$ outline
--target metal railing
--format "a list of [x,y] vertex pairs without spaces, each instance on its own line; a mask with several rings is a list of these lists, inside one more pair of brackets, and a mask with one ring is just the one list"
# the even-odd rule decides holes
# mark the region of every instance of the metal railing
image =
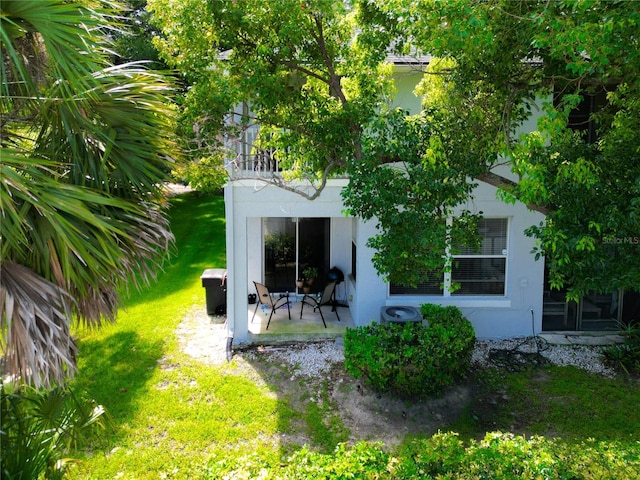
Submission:
[[243,178],[249,178],[272,177],[278,174],[281,170],[276,155],[276,149],[262,149],[255,147],[259,127],[255,124],[242,128],[239,136],[235,138],[229,138],[225,139],[225,147],[229,154],[227,161],[227,165],[232,179]]
[[[286,155],[286,151],[274,148],[264,149],[256,146],[259,129],[258,123],[248,123],[244,121],[248,116],[246,109],[243,113],[235,112],[230,114],[227,119],[227,124],[230,128],[228,134],[221,139],[227,153],[226,164],[231,180],[256,178],[276,180],[276,182],[282,182],[281,173],[284,170],[278,159],[279,155]],[[343,173],[335,178],[348,178]]]

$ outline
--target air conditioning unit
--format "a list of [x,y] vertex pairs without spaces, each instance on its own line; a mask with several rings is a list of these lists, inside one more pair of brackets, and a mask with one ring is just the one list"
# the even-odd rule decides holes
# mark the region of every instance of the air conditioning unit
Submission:
[[408,306],[383,306],[381,309],[381,315],[380,320],[382,324],[391,323],[397,323],[422,322],[423,318],[420,312],[416,308]]

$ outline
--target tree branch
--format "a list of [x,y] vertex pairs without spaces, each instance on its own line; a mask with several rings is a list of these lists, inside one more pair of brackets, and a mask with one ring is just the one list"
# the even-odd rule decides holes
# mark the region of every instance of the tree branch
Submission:
[[[504,190],[508,192],[511,191],[519,185],[516,182],[489,171],[486,171],[476,176],[476,179],[500,189]],[[548,206],[535,204],[525,204],[529,209],[546,215],[550,212],[550,208]]]
[[[308,200],[314,200],[319,197],[326,186],[331,172],[337,165],[331,161],[325,168],[321,178],[319,184],[315,184],[307,178],[305,180],[309,182],[308,186],[303,187],[294,185],[286,181],[281,177],[277,175],[274,175],[269,178],[263,177],[246,177],[245,179],[257,180],[262,182],[266,185],[273,185],[283,190],[299,195]],[[306,192],[309,188],[313,189],[312,193]],[[242,177],[238,177],[237,179],[242,179]]]
[[319,15],[314,15],[314,20],[318,30],[317,33],[312,32],[314,39],[317,43],[322,57],[328,70],[330,91],[336,98],[338,98],[343,105],[347,103],[347,100],[342,90],[340,82],[341,78],[336,73],[333,60],[329,55],[327,49],[322,22],[322,17]]

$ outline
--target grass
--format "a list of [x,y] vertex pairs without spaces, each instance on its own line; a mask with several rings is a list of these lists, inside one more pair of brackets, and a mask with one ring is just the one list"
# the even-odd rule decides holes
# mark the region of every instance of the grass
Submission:
[[174,198],[170,212],[178,252],[154,285],[141,292],[134,292],[127,297],[116,324],[98,330],[78,332],[79,346],[79,373],[75,382],[109,410],[115,429],[97,440],[74,473],[79,478],[156,478],[169,475],[187,478],[194,465],[203,464],[216,452],[241,447],[273,452],[270,445],[261,445],[261,438],[268,438],[274,432],[287,428],[288,408],[265,387],[249,379],[198,363],[181,353],[174,333],[177,326],[194,305],[203,307],[204,297],[200,276],[205,268],[225,268],[224,204],[221,196],[205,197],[189,194]]
[[318,393],[320,398],[315,401],[308,402],[305,418],[307,430],[313,440],[315,446],[320,450],[329,453],[333,451],[339,443],[347,441],[349,436],[347,431],[343,424],[337,411],[339,407],[333,403],[329,397],[327,381],[323,381]]
[[[279,393],[274,377],[289,375],[279,366],[256,363],[255,372],[240,371],[235,361],[219,367],[207,365],[182,354],[174,330],[193,307],[204,308],[204,292],[199,278],[204,269],[225,267],[224,207],[222,197],[187,194],[173,198],[170,212],[178,251],[154,285],[126,297],[117,323],[95,331],[78,330],[79,372],[75,382],[109,410],[114,427],[97,438],[89,450],[80,452],[81,463],[73,469],[71,478],[96,479],[220,478],[226,467],[237,462],[250,462],[254,472],[278,471],[286,463],[283,459],[302,447],[280,442],[281,436],[303,431],[311,443],[310,449],[326,453],[350,435],[336,413],[326,385],[297,399]],[[468,444],[493,431],[512,432],[528,436],[538,434],[562,440],[569,450],[584,448],[580,442],[589,437],[595,442],[611,442],[615,449],[640,453],[640,384],[636,381],[623,378],[607,379],[570,367],[557,367],[518,373],[490,370],[477,373],[474,398],[463,417],[455,424],[441,426],[443,431],[455,431]],[[358,446],[350,458],[370,455]],[[314,395],[322,402],[307,402]],[[398,449],[399,462],[406,458]]]
[[527,436],[538,435],[556,437],[573,443],[589,437],[600,441],[621,441],[633,444],[640,436],[640,382],[628,377],[605,378],[571,366],[564,367],[550,366],[545,368],[507,374],[503,371],[490,369],[477,374],[477,391],[463,418],[451,427],[466,438],[481,438],[486,431],[496,430],[514,432]]

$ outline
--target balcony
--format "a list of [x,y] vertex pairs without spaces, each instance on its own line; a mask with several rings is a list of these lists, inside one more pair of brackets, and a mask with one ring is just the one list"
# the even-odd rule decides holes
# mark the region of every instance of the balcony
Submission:
[[[226,136],[223,141],[223,146],[228,155],[225,162],[231,180],[250,179],[260,179],[272,183],[281,184],[285,183],[280,174],[285,169],[279,164],[278,155],[282,155],[283,150],[273,148],[267,149],[255,147],[259,129],[258,124],[250,124],[242,127],[238,126],[238,136]],[[344,179],[348,178],[346,174],[337,174],[333,173],[330,178]],[[319,179],[306,179],[309,184],[316,184]]]
[[228,153],[228,157],[226,163],[231,179],[260,178],[270,179],[278,175],[278,172],[282,171],[277,159],[275,149],[262,149],[255,147],[255,144],[259,129],[258,125],[253,124],[242,129],[240,135],[235,138],[226,138],[224,142],[225,149]]

